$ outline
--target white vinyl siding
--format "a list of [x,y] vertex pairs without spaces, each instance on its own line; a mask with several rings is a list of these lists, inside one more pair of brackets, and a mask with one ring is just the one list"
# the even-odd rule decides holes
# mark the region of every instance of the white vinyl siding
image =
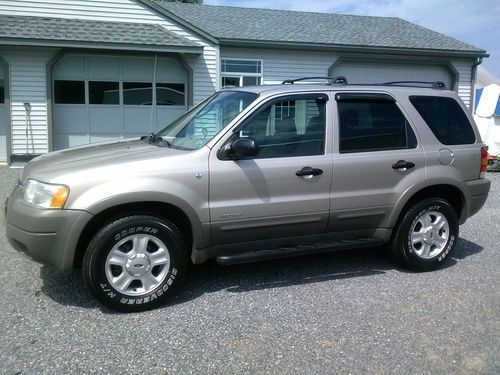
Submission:
[[461,59],[459,60],[452,60],[452,63],[459,75],[459,78],[457,84],[457,88],[458,94],[468,108],[471,109],[471,105],[472,99],[471,100],[472,80],[472,67],[473,61],[466,59]]
[[[11,151],[13,155],[35,154],[48,153],[47,102],[46,82],[47,78],[46,64],[56,51],[34,52],[12,51],[1,54],[9,65],[10,107],[12,128]],[[31,109],[28,124],[24,103],[30,103]],[[26,132],[28,126],[28,141],[26,138]]]
[[252,60],[258,59],[263,61],[263,84],[273,84],[280,83],[287,79],[311,76],[327,76],[328,69],[337,58],[335,54],[323,52],[305,52],[281,50],[268,50],[229,48],[222,47],[221,52],[221,58],[237,58],[243,60],[247,59]]
[[[6,106],[4,100],[0,100],[0,163],[5,163],[7,160],[7,145],[6,141],[7,129],[7,123],[9,122],[6,116],[7,116]],[[4,71],[2,61],[0,61],[0,79],[2,83],[0,88],[3,92],[3,96],[0,92],[0,98],[1,96],[5,97],[6,92],[5,87],[6,77],[4,77]]]

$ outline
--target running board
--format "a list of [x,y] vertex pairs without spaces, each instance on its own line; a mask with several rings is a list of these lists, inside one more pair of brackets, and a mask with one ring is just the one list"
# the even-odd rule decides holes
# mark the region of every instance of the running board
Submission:
[[279,258],[282,258],[336,251],[358,248],[381,246],[385,241],[378,239],[359,239],[357,240],[343,240],[318,243],[311,245],[301,245],[289,247],[281,247],[274,249],[270,249],[240,253],[229,255],[219,256],[216,258],[216,262],[222,265],[229,265],[234,264],[255,262]]

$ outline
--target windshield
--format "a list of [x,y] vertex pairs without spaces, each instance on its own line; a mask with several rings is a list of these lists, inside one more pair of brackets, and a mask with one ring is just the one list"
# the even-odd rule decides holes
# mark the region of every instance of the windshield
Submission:
[[201,148],[208,142],[231,121],[259,96],[254,93],[238,91],[222,91],[215,94],[191,110],[187,112],[162,130],[156,135],[168,143],[170,147],[186,150],[193,150]]

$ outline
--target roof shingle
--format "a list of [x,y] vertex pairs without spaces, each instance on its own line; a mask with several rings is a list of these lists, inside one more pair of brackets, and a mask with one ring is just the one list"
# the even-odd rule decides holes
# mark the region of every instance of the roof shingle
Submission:
[[357,16],[353,15],[246,8],[226,6],[215,6],[166,2],[159,4],[167,10],[223,42],[225,40],[233,40],[267,42],[298,43],[338,46],[347,46],[441,50],[484,53],[484,50],[431,30],[398,18],[388,17]]
[[89,42],[120,45],[124,44],[142,46],[198,47],[198,45],[184,38],[172,33],[158,25],[135,23],[94,21],[90,20],[17,16],[10,16],[0,15],[0,39],[5,40],[24,40],[78,42]]

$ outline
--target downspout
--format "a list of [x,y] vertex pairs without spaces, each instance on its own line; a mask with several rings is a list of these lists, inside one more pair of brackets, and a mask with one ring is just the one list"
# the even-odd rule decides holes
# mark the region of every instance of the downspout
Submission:
[[474,61],[471,68],[471,91],[470,95],[471,99],[470,103],[470,110],[471,114],[474,114],[475,102],[475,84],[477,72],[477,66],[478,66],[482,63],[483,59],[483,57],[479,57],[474,60]]

